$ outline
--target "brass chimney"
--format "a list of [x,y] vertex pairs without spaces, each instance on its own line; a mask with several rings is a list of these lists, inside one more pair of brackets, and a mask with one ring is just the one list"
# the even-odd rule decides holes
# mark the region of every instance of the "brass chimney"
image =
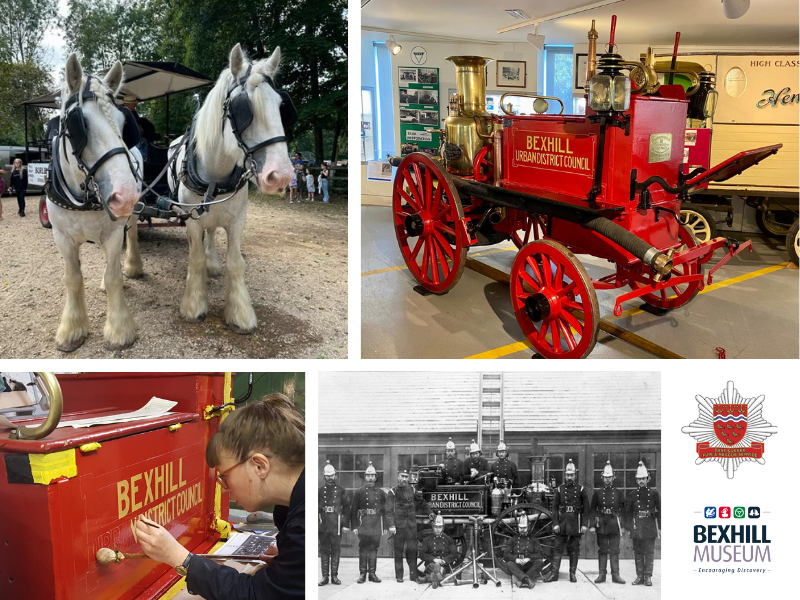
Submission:
[[[475,155],[490,141],[484,138],[492,133],[492,124],[485,121],[490,115],[486,110],[485,99],[486,95],[485,66],[495,59],[477,56],[450,56],[445,59],[454,64],[456,71],[457,96],[456,111],[451,110],[445,122],[446,141],[457,146],[461,149],[461,158],[447,161],[447,171],[460,175],[471,175]],[[481,131],[476,131],[479,126]]]

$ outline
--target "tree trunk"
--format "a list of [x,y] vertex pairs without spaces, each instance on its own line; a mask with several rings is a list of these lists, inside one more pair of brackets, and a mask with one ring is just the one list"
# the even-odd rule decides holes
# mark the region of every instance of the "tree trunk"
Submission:
[[[317,118],[313,118],[313,125],[314,146],[315,158],[315,164],[319,164],[322,159],[323,153],[323,132],[322,128],[319,124]],[[316,101],[319,97],[319,61],[315,56],[311,61],[310,83],[311,99]]]
[[336,125],[334,132],[332,145],[331,160],[331,164],[336,165],[337,156],[338,150],[338,142],[339,138],[342,128],[343,120],[340,116],[337,120]]

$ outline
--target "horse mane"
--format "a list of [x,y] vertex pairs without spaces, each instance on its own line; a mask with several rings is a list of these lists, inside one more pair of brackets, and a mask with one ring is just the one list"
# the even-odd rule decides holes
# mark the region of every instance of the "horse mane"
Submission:
[[[198,152],[208,156],[214,151],[213,145],[218,139],[218,131],[223,129],[220,125],[224,102],[229,88],[236,79],[230,71],[230,67],[226,67],[221,73],[214,87],[208,95],[198,113],[195,131],[196,144]],[[274,76],[276,71],[269,72],[267,65],[268,59],[262,59],[253,63],[251,75],[246,85],[253,90],[251,100],[256,118],[265,112],[267,100],[266,95],[260,87],[261,79],[255,74]],[[231,151],[235,149],[235,140],[232,136],[224,136],[223,143],[232,144]],[[250,64],[245,55],[243,66]]]
[[[113,129],[117,136],[122,137],[122,136],[113,117],[112,109],[116,109],[116,105],[108,97],[114,95],[112,91],[98,76],[92,76],[92,81],[89,89],[95,93],[96,101],[106,118],[111,124]],[[62,97],[60,112],[62,118],[64,117],[66,102],[71,95],[68,85],[65,81],[61,91],[61,99]],[[78,104],[82,110],[83,104],[83,100],[82,93],[88,76],[84,72],[79,88]],[[124,72],[121,84],[124,84]]]

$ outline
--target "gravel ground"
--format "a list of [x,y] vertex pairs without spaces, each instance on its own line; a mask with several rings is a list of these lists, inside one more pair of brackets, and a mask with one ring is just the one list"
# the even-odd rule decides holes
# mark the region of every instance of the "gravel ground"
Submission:
[[[188,259],[188,244],[183,227],[140,228],[139,236],[145,274],[141,280],[125,279],[125,296],[138,327],[139,339],[130,349],[114,352],[105,349],[102,333],[106,312],[106,296],[99,288],[105,262],[100,248],[88,243],[81,248],[81,255],[90,323],[90,336],[82,347],[68,355],[55,348],[55,334],[64,305],[63,262],[54,243],[51,230],[42,228],[37,215],[38,197],[27,196],[28,217],[18,218],[15,198],[2,198],[4,219],[0,220],[0,358],[347,358],[347,202],[345,196],[334,196],[330,205],[319,202],[289,205],[287,199],[252,193],[243,243],[243,254],[247,264],[246,279],[259,321],[256,333],[244,336],[233,333],[223,320],[224,276],[209,280],[209,314],[202,324],[185,323],[179,315]],[[224,267],[226,247],[225,232],[217,231],[218,250]]]

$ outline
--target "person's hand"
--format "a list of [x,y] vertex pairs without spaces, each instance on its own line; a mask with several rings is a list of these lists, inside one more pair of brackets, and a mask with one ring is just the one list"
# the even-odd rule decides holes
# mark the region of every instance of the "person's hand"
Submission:
[[396,528],[397,527],[393,526],[389,528],[389,532],[392,534],[396,534]]
[[472,478],[473,478],[477,477],[478,473],[478,470],[475,468],[471,468],[471,474]]
[[560,526],[557,524],[553,526],[553,529],[554,533],[558,534],[560,531]]
[[445,564],[445,561],[441,558],[435,558],[434,561],[436,564],[443,565]]
[[387,535],[388,532],[385,528],[382,533],[383,535]]
[[522,564],[525,562],[524,559],[518,558],[515,561],[516,563],[521,565]]
[[144,516],[140,516],[136,524],[137,539],[147,556],[156,561],[175,567],[183,563],[189,553],[167,530]]
[[350,530],[348,529],[350,528],[342,526],[344,527],[342,527],[342,532],[346,532]]
[[596,528],[594,527],[590,527],[589,530],[591,533],[595,533],[596,532]]
[[353,531],[352,532],[357,536],[358,536],[358,530],[359,529],[355,528],[351,530]]
[[587,530],[587,528],[585,525],[581,527],[581,534],[585,534]]

